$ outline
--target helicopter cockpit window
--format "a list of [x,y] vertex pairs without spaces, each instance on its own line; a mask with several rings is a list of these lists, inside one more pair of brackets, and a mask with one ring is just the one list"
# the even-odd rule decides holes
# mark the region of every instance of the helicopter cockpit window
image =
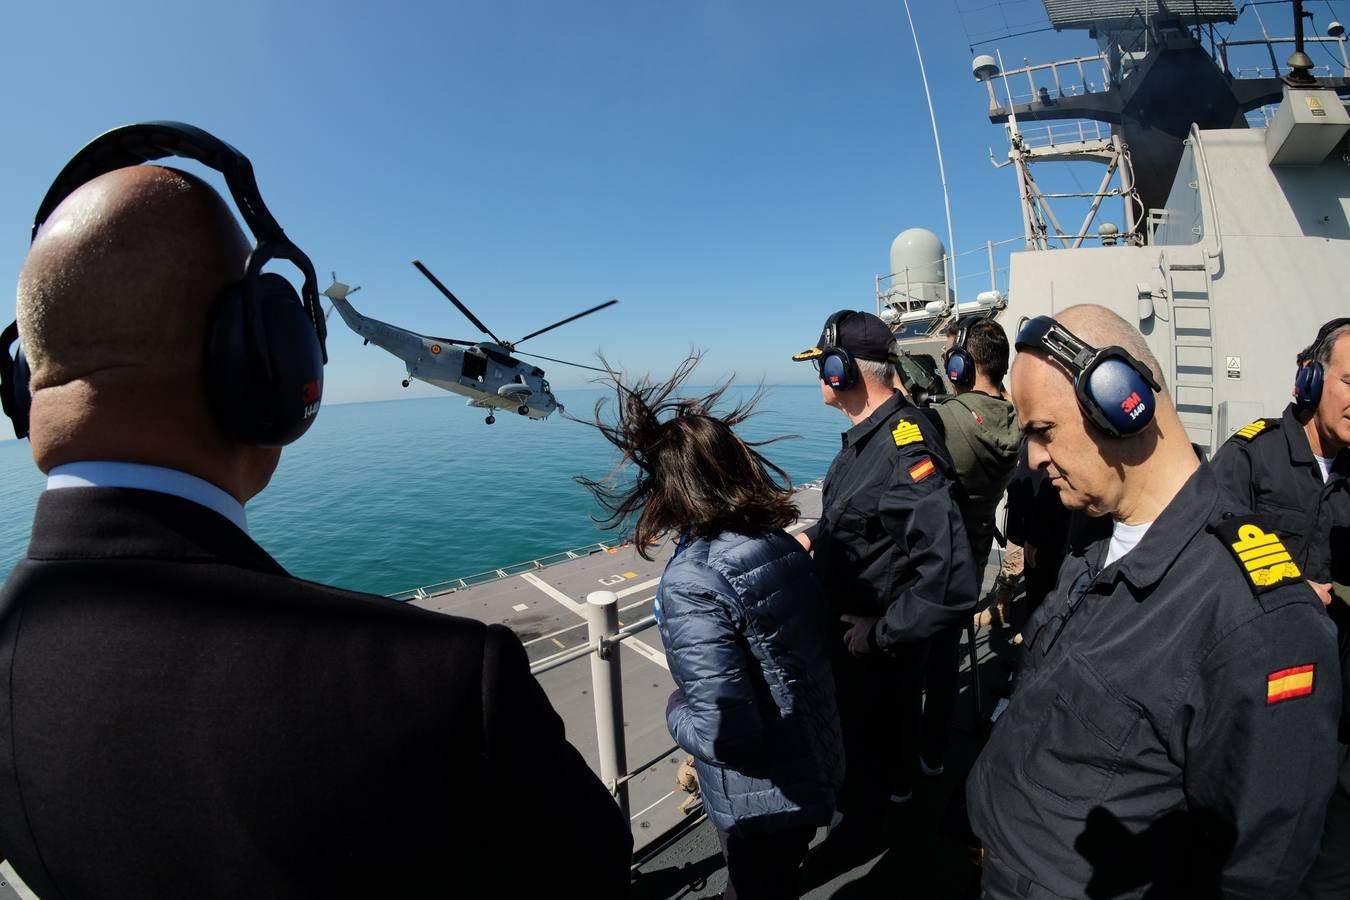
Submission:
[[462,373],[464,377],[478,381],[482,381],[485,376],[487,363],[486,359],[470,352],[465,352],[463,355]]

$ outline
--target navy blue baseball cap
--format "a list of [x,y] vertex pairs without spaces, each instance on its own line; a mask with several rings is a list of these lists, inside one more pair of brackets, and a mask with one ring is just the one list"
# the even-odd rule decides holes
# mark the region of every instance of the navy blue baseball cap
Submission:
[[816,345],[792,356],[793,361],[806,361],[820,358],[828,350],[834,348],[845,349],[853,358],[884,362],[890,359],[895,338],[888,326],[876,315],[863,311],[841,310],[831,315],[827,320]]

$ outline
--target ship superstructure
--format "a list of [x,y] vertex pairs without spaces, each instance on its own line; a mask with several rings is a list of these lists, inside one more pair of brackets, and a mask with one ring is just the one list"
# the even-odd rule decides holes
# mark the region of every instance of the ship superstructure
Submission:
[[[1024,319],[1088,301],[1108,306],[1140,328],[1164,369],[1183,420],[1197,446],[1211,453],[1230,433],[1256,417],[1277,414],[1288,400],[1295,355],[1322,323],[1349,308],[1344,272],[1350,264],[1350,120],[1343,97],[1350,93],[1343,27],[1332,22],[1327,36],[1303,35],[1302,3],[1296,3],[1292,37],[1220,38],[1216,27],[1233,23],[1239,13],[1228,0],[1138,3],[1133,0],[1045,0],[1046,14],[1055,29],[1086,31],[1099,47],[1096,54],[1004,71],[997,53],[976,56],[972,72],[988,94],[990,121],[1004,126],[1010,143],[1005,164],[1013,171],[1021,220],[1020,250],[1011,254],[1006,293],[995,289],[994,243],[989,242],[990,289],[959,299],[950,289],[941,242],[920,228],[903,232],[892,247],[892,275],[877,281],[878,306],[912,359],[908,369],[938,376],[942,328],[954,317],[996,316],[1012,335]],[[1061,194],[1042,189],[1036,173],[1055,163],[1101,163],[1103,176],[1096,190]],[[1342,65],[1316,67],[1303,48],[1324,43]],[[1081,223],[1056,213],[1056,207],[1073,200],[1083,205]],[[1268,55],[1270,65],[1236,65],[1239,55]],[[1292,45],[1287,66],[1276,61]]]

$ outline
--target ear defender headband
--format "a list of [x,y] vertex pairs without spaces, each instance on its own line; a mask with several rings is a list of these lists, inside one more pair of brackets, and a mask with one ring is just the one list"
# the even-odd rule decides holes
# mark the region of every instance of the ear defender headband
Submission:
[[822,381],[836,391],[847,390],[857,382],[858,371],[852,355],[845,349],[838,345],[838,326],[846,319],[854,314],[852,310],[841,310],[828,317],[821,336],[820,346],[823,352],[819,360],[819,376]]
[[1155,409],[1153,394],[1162,390],[1144,365],[1119,346],[1095,348],[1080,340],[1051,317],[1041,315],[1026,322],[1019,331],[1015,345],[1017,350],[1034,349],[1043,352],[1062,365],[1071,375],[1078,404],[1088,419],[1097,429],[1111,437],[1126,437],[1139,433],[1153,420]]
[[1320,328],[1312,345],[1299,359],[1299,368],[1296,373],[1293,396],[1294,406],[1300,411],[1308,411],[1316,408],[1320,402],[1325,372],[1323,364],[1316,359],[1329,335],[1340,327],[1350,324],[1350,318],[1338,318],[1328,322]]
[[[206,336],[206,391],[213,414],[227,434],[244,443],[269,447],[283,446],[299,438],[312,423],[320,406],[326,350],[326,323],[320,307],[316,275],[311,261],[287,236],[262,201],[250,161],[236,149],[203,130],[183,123],[158,121],[120,127],[104,133],[82,148],[54,180],[36,213],[31,239],[59,204],[79,187],[108,172],[167,157],[189,158],[220,173],[256,244],[250,253],[243,279],[226,287],[212,308]],[[10,358],[9,351],[19,336],[16,322],[0,333],[5,356],[0,362],[0,399],[20,438],[28,435],[29,369],[21,347]],[[299,295],[283,276],[261,271],[266,264],[279,258],[292,262],[305,277]]]
[[960,388],[969,388],[975,383],[976,375],[976,365],[973,357],[966,348],[969,327],[962,323],[958,328],[956,341],[951,349],[944,355],[944,364],[947,375],[953,386]]

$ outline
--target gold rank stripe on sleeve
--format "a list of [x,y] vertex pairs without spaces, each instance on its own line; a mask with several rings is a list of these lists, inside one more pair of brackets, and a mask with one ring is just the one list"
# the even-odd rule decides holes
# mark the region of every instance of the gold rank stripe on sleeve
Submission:
[[906,420],[901,420],[891,434],[897,447],[902,447],[914,443],[921,442],[923,438],[920,428],[916,423]]
[[1272,424],[1272,420],[1266,419],[1258,419],[1245,426],[1237,431],[1234,436],[1246,440],[1250,440],[1269,428]]
[[1267,706],[1286,700],[1311,694],[1314,686],[1315,665],[1309,664],[1285,669],[1269,674],[1267,684]]
[[1237,534],[1238,540],[1230,544],[1243,565],[1251,582],[1258,587],[1271,586],[1283,580],[1299,578],[1301,573],[1283,544],[1277,536],[1264,531],[1254,524],[1247,524],[1240,527]]
[[916,483],[931,475],[936,470],[931,457],[925,457],[922,461],[909,468],[909,474],[912,480]]

